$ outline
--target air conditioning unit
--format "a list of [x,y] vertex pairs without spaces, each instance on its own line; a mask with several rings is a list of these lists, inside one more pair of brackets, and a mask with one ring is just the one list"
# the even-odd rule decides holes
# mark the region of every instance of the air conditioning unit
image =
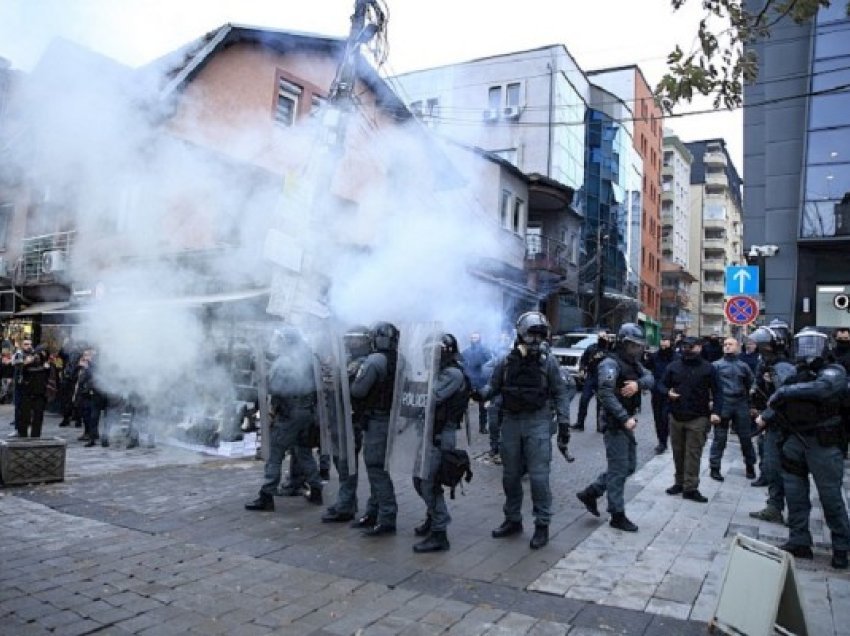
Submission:
[[515,120],[519,118],[520,112],[520,106],[508,106],[503,109],[503,115],[505,119],[511,120]]
[[47,251],[42,254],[42,272],[47,274],[64,271],[66,267],[64,251],[56,250],[50,250],[52,251]]
[[482,112],[482,120],[486,122],[496,122],[499,118],[499,109],[487,109]]

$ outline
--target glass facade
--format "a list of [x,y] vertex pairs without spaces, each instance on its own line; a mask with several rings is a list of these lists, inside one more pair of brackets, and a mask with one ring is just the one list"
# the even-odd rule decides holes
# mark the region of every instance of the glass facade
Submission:
[[[586,116],[586,155],[584,188],[582,192],[586,221],[583,227],[583,243],[585,247],[585,263],[590,263],[596,258],[598,237],[602,236],[601,247],[603,286],[606,291],[634,296],[635,284],[640,271],[634,271],[630,261],[640,252],[639,231],[637,245],[633,245],[633,223],[640,227],[640,190],[642,179],[636,174],[633,159],[632,139],[620,123],[600,111],[588,109]],[[585,267],[582,279],[583,287],[597,279],[598,267]]]
[[850,27],[850,21],[844,12],[845,2],[834,2],[832,6],[819,12],[815,30],[811,90],[814,94],[810,98],[801,236],[807,238],[850,236],[850,92],[846,89],[850,82],[850,37],[846,34]]

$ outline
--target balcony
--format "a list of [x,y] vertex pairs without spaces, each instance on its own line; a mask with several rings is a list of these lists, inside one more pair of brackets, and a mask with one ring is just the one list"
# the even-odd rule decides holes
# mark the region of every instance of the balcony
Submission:
[[704,229],[726,229],[728,222],[726,219],[712,218],[703,216],[703,225]]
[[718,258],[707,258],[702,260],[702,267],[703,271],[710,272],[725,272],[726,264],[726,260]]
[[725,173],[709,173],[707,172],[705,176],[705,182],[706,186],[712,187],[716,188],[716,187],[720,186],[724,188],[728,188],[729,184],[728,179]]
[[703,157],[704,162],[707,166],[727,168],[728,163],[726,155],[722,152],[714,151],[712,152],[706,152]]
[[721,280],[722,281],[707,281],[702,283],[701,288],[702,292],[711,293],[716,293],[725,294],[725,282]]
[[703,249],[726,250],[728,243],[727,238],[703,238]]
[[21,261],[21,266],[17,274],[17,284],[41,284],[58,282],[69,268],[69,259],[75,236],[75,231],[68,231],[27,238],[23,239],[23,255]]
[[557,274],[561,276],[565,276],[568,265],[568,247],[560,241],[537,234],[526,234],[526,243],[525,262],[527,270],[540,270]]
[[701,313],[704,315],[713,316],[724,316],[724,307],[723,303],[707,303],[703,302],[701,309]]
[[662,307],[674,307],[680,310],[685,310],[689,308],[690,297],[687,291],[682,289],[663,289],[661,295],[661,303]]

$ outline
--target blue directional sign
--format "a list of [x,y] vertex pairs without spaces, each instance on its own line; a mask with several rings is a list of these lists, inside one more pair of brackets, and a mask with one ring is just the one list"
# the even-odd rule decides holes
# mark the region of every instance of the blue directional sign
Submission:
[[728,266],[725,271],[725,294],[728,296],[740,295],[753,296],[759,294],[759,268],[756,266]]

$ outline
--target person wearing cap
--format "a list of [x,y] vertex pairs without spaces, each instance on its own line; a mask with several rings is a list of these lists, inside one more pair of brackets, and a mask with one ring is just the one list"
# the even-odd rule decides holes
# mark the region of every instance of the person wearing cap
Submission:
[[698,491],[701,458],[710,424],[719,424],[723,406],[723,397],[716,368],[701,356],[701,342],[693,337],[687,337],[682,342],[682,359],[675,361],[669,365],[660,381],[660,390],[670,398],[670,438],[675,467],[675,484],[665,491],[670,495],[681,495],[685,499],[703,503],[709,500]]

